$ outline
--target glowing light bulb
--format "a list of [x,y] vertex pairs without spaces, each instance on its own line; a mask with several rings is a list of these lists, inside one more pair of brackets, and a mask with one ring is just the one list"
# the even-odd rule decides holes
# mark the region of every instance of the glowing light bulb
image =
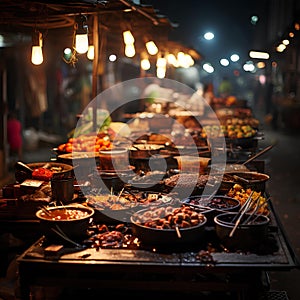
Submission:
[[88,39],[88,35],[86,34],[76,34],[75,43],[75,47],[76,51],[80,54],[83,54],[87,52],[89,47]]
[[157,77],[160,78],[164,78],[166,74],[166,68],[162,67],[158,67],[156,73]]
[[177,66],[178,65],[177,60],[174,54],[169,54],[168,53],[167,58],[168,63],[174,66]]
[[125,55],[128,57],[133,57],[135,54],[135,49],[134,44],[126,44],[125,47]]
[[149,54],[152,55],[156,55],[158,53],[158,49],[156,45],[153,41],[150,41],[146,43],[146,47]]
[[141,62],[141,68],[144,70],[149,70],[151,66],[150,63],[151,62],[147,59],[142,59]]
[[123,34],[124,43],[127,44],[133,44],[135,40],[130,30],[126,30],[128,31],[124,31]]
[[89,60],[93,60],[94,58],[94,45],[90,45],[88,48],[87,57]]
[[39,65],[43,62],[43,58],[42,47],[40,46],[32,46],[31,62],[35,65]]

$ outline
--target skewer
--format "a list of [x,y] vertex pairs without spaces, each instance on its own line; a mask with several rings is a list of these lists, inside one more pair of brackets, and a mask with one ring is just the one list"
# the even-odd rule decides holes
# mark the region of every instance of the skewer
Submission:
[[175,226],[175,228],[178,238],[181,238],[181,235],[178,224]]
[[125,188],[124,186],[121,191],[119,193],[117,197],[116,201],[118,201],[123,192]]

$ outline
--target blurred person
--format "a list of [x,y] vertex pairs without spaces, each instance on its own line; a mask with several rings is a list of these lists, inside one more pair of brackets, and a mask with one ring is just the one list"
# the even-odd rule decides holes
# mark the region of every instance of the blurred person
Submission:
[[214,94],[214,87],[212,83],[209,83],[204,85],[203,94],[204,99],[207,101],[208,105],[211,105],[213,103],[215,95]]
[[7,125],[7,138],[8,140],[10,157],[13,158],[11,157],[17,156],[18,160],[22,160],[23,153],[22,152],[23,145],[22,132],[22,127],[21,123],[17,118],[16,112],[13,111],[8,114]]
[[271,76],[267,76],[266,80],[265,91],[266,89],[265,98],[265,116],[270,115],[272,114],[273,100],[273,94],[274,86],[272,81]]
[[225,98],[226,98],[232,94],[233,90],[232,84],[231,83],[228,78],[229,77],[224,76],[219,86],[218,90],[220,97]]

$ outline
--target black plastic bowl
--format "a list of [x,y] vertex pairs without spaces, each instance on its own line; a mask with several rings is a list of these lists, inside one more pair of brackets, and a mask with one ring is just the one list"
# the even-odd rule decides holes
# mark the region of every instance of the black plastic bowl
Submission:
[[[252,250],[265,240],[268,232],[268,225],[270,220],[267,216],[263,215],[253,215],[250,220],[254,220],[257,216],[257,219],[252,223],[248,221],[246,225],[239,225],[231,237],[229,236],[234,227],[235,223],[236,222],[232,222],[237,213],[226,213],[218,215],[214,218],[216,233],[222,244],[226,247],[231,250]],[[242,219],[240,223],[241,224],[249,217],[249,214],[245,214]]]

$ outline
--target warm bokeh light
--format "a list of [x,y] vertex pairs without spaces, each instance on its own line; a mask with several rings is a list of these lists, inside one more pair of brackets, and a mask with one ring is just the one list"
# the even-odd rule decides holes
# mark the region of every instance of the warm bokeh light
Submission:
[[123,34],[124,43],[127,44],[133,44],[135,40],[130,30],[126,30],[128,31],[124,31]]
[[146,48],[147,50],[150,55],[156,55],[158,53],[158,49],[156,45],[153,41],[149,41],[145,44],[146,46]]
[[286,48],[287,47],[283,44],[279,44],[281,45],[278,45],[276,49],[278,53],[279,52],[283,52]]
[[158,67],[156,73],[157,77],[161,79],[164,78],[165,78],[166,73],[166,69],[162,67]]
[[40,65],[43,61],[43,56],[42,47],[38,46],[32,46],[32,50],[31,61],[34,65]]
[[282,42],[283,44],[287,46],[288,44],[289,46],[289,42],[290,43],[288,39],[284,39]]
[[170,53],[171,54],[168,54],[166,58],[167,58],[167,62],[175,67],[179,66],[178,65],[177,59],[176,59],[175,55]]
[[135,52],[136,54],[134,44],[126,44],[125,47],[125,55],[130,58],[135,56]]
[[149,59],[145,58],[146,59],[142,59],[141,62],[141,68],[144,70],[149,70],[151,66]]
[[109,55],[109,59],[108,57],[109,61],[113,62],[117,60],[117,56],[114,54]]
[[87,57],[89,60],[93,60],[94,58],[94,45],[90,45],[88,49],[87,56]]
[[189,67],[188,66],[187,62],[186,61],[186,57],[184,52],[180,51],[177,54],[177,61],[179,66],[185,68]]
[[260,51],[251,51],[250,50],[249,55],[251,58],[260,59],[269,59],[269,53]]
[[257,68],[261,69],[265,68],[266,64],[263,62],[261,61],[256,64]]
[[166,59],[164,57],[160,57],[157,59],[156,66],[159,68],[165,68],[167,63]]
[[263,86],[266,82],[266,76],[264,75],[260,75],[258,81],[259,79],[259,81]]
[[186,54],[185,55],[185,61],[187,66],[189,67],[193,66],[195,62],[194,61],[192,57],[190,56],[192,55]]
[[89,44],[88,39],[88,35],[86,34],[76,34],[75,43],[75,48],[77,52],[77,53],[82,54],[86,53],[88,50]]

